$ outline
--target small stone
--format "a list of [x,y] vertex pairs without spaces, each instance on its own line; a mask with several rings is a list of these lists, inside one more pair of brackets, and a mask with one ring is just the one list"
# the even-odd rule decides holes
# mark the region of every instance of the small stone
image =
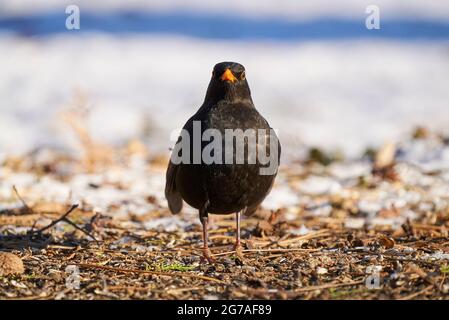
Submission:
[[444,284],[442,288],[442,292],[445,294],[449,293],[449,284]]
[[325,274],[328,272],[327,268],[319,267],[316,269],[316,273],[320,275]]
[[0,252],[0,276],[4,276],[14,274],[20,274],[24,273],[24,266],[22,261],[21,258],[11,253],[5,252]]

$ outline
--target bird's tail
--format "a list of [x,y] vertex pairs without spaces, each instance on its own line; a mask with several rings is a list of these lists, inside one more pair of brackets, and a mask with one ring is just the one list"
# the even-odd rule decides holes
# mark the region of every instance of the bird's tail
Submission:
[[171,190],[171,191],[166,190],[165,194],[168,204],[168,206],[170,210],[173,214],[178,214],[181,210],[183,206],[183,201],[180,193],[176,191]]
[[249,207],[247,207],[243,212],[243,214],[248,217],[252,215],[259,207],[260,204],[259,203],[253,206]]
[[181,210],[183,205],[183,201],[180,192],[177,190],[175,180],[176,182],[176,177],[179,167],[180,166],[175,165],[170,161],[168,165],[166,176],[165,194],[168,204],[170,211],[174,214],[178,214]]

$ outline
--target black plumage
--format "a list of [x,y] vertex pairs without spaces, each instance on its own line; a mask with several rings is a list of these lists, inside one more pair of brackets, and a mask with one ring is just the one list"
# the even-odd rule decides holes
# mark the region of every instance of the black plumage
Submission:
[[[208,214],[225,214],[236,213],[237,224],[236,239],[236,252],[241,254],[240,237],[240,213],[247,215],[252,214],[268,194],[274,182],[280,157],[280,145],[273,131],[269,137],[270,127],[267,121],[259,114],[253,103],[250,90],[246,79],[244,67],[240,64],[232,62],[223,62],[215,65],[212,76],[203,105],[185,124],[184,128],[190,135],[190,163],[175,164],[172,157],[167,169],[165,193],[171,212],[178,213],[182,208],[183,200],[193,207],[199,210],[200,219],[203,225],[204,255],[208,262],[212,260],[208,245],[207,232]],[[265,175],[260,174],[260,168],[267,166],[257,161],[253,163],[248,163],[248,147],[249,139],[244,139],[245,145],[244,164],[235,164],[235,154],[236,148],[233,149],[234,162],[225,164],[225,129],[245,129],[265,130],[268,139],[276,141],[277,162],[273,174]],[[222,163],[206,164],[202,159],[200,163],[194,164],[193,127],[194,120],[201,124],[201,132],[207,129],[217,129],[222,135]],[[266,154],[271,155],[270,144],[263,144],[257,139],[257,148],[266,147]],[[201,151],[210,142],[201,141]]]

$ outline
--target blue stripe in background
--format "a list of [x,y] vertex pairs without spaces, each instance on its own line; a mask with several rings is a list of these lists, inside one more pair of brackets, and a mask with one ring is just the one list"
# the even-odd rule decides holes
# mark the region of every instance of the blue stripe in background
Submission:
[[321,39],[386,38],[408,40],[416,40],[420,39],[439,40],[449,39],[449,22],[425,20],[381,20],[381,30],[367,30],[364,21],[324,18],[305,21],[290,21],[272,18],[249,18],[240,16],[210,15],[185,12],[164,13],[130,11],[126,12],[111,12],[103,13],[81,12],[81,30],[69,31],[65,28],[66,14],[59,12],[49,12],[37,15],[14,17],[0,17],[0,31],[14,32],[22,36],[44,36],[62,33],[71,34],[76,34],[88,32],[102,32],[114,34],[134,33],[143,34],[168,34],[188,36],[209,39],[265,40],[294,41]]

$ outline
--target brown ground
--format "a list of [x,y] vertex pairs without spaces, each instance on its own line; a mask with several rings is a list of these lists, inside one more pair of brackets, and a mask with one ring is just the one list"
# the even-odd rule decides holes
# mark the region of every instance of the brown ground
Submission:
[[[331,214],[322,216],[313,213],[321,206],[296,208],[294,219],[285,217],[291,208],[280,208],[276,211],[262,210],[242,223],[245,250],[243,261],[235,257],[232,247],[234,239],[234,221],[232,216],[212,218],[211,235],[212,249],[217,262],[213,264],[201,263],[201,226],[197,223],[188,223],[172,232],[142,227],[144,222],[171,216],[162,202],[157,209],[141,215],[129,214],[123,217],[96,213],[90,209],[83,210],[77,209],[67,215],[70,225],[63,220],[44,230],[37,230],[57,221],[70,206],[66,203],[35,201],[32,206],[23,200],[23,205],[0,212],[0,250],[13,252],[22,258],[26,269],[23,275],[4,276],[0,278],[0,299],[248,299],[447,299],[449,286],[447,260],[435,257],[430,254],[447,254],[449,242],[446,229],[449,225],[448,209],[422,214],[413,221],[407,220],[398,228],[387,225],[365,225],[358,228],[346,227],[348,219],[366,216],[356,209],[351,201],[334,195],[314,197],[315,202],[331,206]],[[379,288],[367,287],[372,267],[381,266]],[[73,265],[79,269],[80,289],[69,287],[75,278],[71,277]],[[385,182],[379,179],[367,186],[359,185],[352,187],[372,191]],[[386,218],[400,216],[400,210],[383,210],[377,215]],[[296,179],[288,169],[280,175],[288,180]],[[301,226],[309,231],[303,235],[290,233]],[[31,227],[35,224],[33,231],[25,231],[16,227]],[[160,201],[150,196],[146,201],[153,203]]]
[[[132,141],[124,148],[117,150],[94,142],[82,127],[76,115],[68,115],[81,143],[80,153],[75,156],[48,150],[38,150],[22,157],[6,157],[0,168],[0,251],[9,251],[21,257],[25,267],[24,274],[0,276],[0,299],[447,299],[449,295],[449,240],[448,236],[449,220],[449,177],[447,169],[423,169],[405,161],[395,161],[395,145],[389,144],[377,152],[371,167],[362,159],[357,162],[346,162],[315,149],[310,150],[309,159],[283,164],[272,192],[273,198],[252,217],[242,221],[244,260],[237,258],[232,250],[234,239],[234,216],[212,216],[210,230],[211,249],[217,261],[213,264],[201,263],[201,227],[195,213],[187,209],[179,216],[171,216],[162,195],[167,156],[152,155],[140,141]],[[449,141],[437,137],[430,145],[446,150]],[[68,211],[74,202],[80,205],[72,211]],[[79,289],[73,286],[79,279]],[[429,139],[420,136],[413,139]]]

